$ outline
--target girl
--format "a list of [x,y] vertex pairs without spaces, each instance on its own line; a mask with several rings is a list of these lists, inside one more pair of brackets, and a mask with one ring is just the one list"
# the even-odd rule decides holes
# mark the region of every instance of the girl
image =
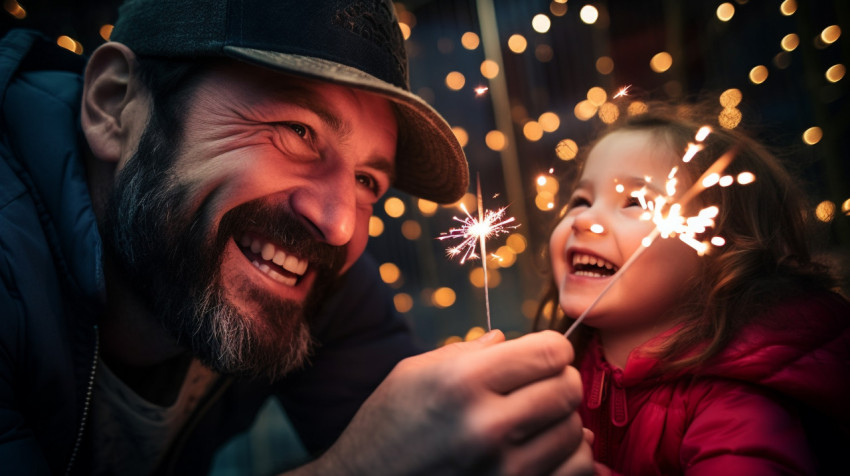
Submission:
[[646,211],[630,191],[648,190],[647,198],[662,193],[671,168],[679,165],[677,199],[723,152],[732,151],[734,158],[723,174],[753,173],[757,179],[751,184],[709,188],[689,202],[683,215],[693,215],[708,204],[720,207],[716,223],[705,236],[721,235],[727,242],[702,257],[677,238],[657,239],[621,276],[571,335],[586,394],[581,409],[582,422],[594,433],[593,447],[599,473],[716,475],[821,474],[839,467],[834,464],[848,447],[850,420],[850,303],[830,289],[834,284],[823,267],[812,262],[805,237],[808,208],[789,174],[765,148],[736,131],[715,128],[691,162],[683,165],[681,158],[703,123],[685,119],[694,109],[651,105],[648,113],[627,117],[602,136],[579,162],[578,180],[563,216],[549,239],[553,282],[539,309],[535,327],[565,331],[586,309],[640,245],[654,225],[640,216]]

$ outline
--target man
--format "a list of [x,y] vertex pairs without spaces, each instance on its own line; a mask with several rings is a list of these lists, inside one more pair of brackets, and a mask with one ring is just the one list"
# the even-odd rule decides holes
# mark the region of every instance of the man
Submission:
[[250,424],[263,400],[277,395],[314,460],[291,474],[577,474],[591,469],[590,452],[574,409],[582,395],[569,344],[558,333],[541,333],[506,342],[497,330],[478,340],[418,355],[371,263],[363,254],[372,206],[390,186],[443,203],[457,200],[468,186],[465,158],[444,119],[408,90],[406,56],[390,2],[284,2],[203,0],[130,0],[122,9],[111,40],[95,51],[85,66],[34,32],[12,31],[0,45],[0,82],[4,91],[0,186],[0,462],[13,474],[205,474],[216,449]]

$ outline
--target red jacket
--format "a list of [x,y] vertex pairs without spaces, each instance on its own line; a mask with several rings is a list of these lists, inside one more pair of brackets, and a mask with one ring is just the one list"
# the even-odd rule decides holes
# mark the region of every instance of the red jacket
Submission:
[[741,331],[723,352],[706,364],[697,377],[692,371],[658,375],[652,371],[658,361],[637,348],[630,354],[624,371],[605,363],[595,339],[579,364],[586,394],[580,412],[585,426],[595,432],[594,451],[596,460],[625,475],[672,474],[705,475],[826,474],[837,469],[826,460],[833,458],[846,469],[846,454],[850,449],[850,303],[837,295],[829,294],[786,302],[778,306]]

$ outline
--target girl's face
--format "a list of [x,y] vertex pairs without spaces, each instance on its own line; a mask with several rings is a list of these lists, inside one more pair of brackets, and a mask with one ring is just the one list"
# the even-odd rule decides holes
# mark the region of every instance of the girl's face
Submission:
[[[639,219],[644,211],[640,203],[629,194],[647,185],[647,200],[663,193],[665,182],[672,166],[676,165],[680,158],[666,143],[647,131],[618,131],[605,136],[591,151],[577,187],[570,199],[567,212],[550,237],[550,251],[554,279],[558,285],[560,306],[568,317],[575,318],[582,314],[611,280],[614,273],[642,246],[641,241],[653,228],[652,221]],[[697,272],[699,258],[696,252],[677,239],[658,238],[624,273],[583,321],[587,325],[612,332],[638,333],[659,331],[676,317],[665,312],[681,299],[687,280]],[[681,183],[683,175],[680,171],[679,194],[691,184]],[[623,191],[618,191],[618,185],[623,185]]]

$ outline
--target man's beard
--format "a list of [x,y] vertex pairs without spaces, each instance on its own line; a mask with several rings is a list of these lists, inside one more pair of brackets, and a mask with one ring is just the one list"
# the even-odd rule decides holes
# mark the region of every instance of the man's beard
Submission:
[[[216,231],[212,211],[204,208],[211,202],[206,199],[194,213],[186,207],[193,202],[187,185],[178,183],[174,165],[180,145],[174,128],[158,127],[157,115],[153,114],[134,155],[117,175],[101,224],[106,259],[113,262],[123,281],[139,295],[150,311],[179,343],[186,347],[206,365],[220,373],[253,377],[264,375],[273,380],[302,365],[310,354],[313,345],[308,322],[335,284],[345,259],[345,249],[317,242],[314,236],[285,205],[262,199],[243,204],[225,213]],[[251,312],[236,306],[226,296],[221,269],[225,247],[229,240],[238,239],[248,228],[258,231],[293,254],[308,261],[311,269],[316,272],[313,288],[303,303],[285,299],[250,284],[248,279],[228,283],[232,294],[238,294],[250,303]]]

